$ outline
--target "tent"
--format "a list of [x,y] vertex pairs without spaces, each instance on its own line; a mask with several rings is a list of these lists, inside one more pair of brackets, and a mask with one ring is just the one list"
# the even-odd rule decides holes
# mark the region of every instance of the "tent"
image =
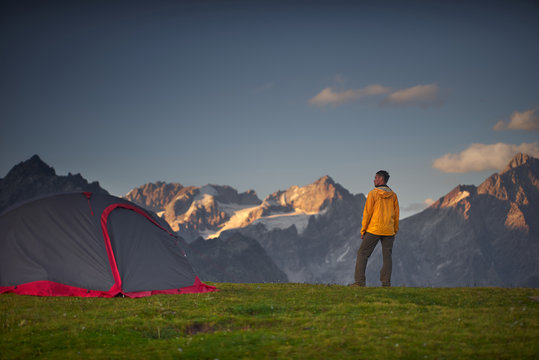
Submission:
[[38,199],[0,213],[0,293],[13,293],[29,295],[56,296],[109,297],[123,295],[130,297],[140,297],[158,294],[194,293],[216,291],[215,287],[203,284],[194,273],[183,249],[184,242],[173,234],[167,224],[153,214],[126,200],[108,195],[84,192],[54,195]]

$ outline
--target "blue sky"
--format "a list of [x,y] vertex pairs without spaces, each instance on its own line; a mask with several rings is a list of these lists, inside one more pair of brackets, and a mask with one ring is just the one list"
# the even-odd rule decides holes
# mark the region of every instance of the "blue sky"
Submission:
[[478,184],[504,165],[517,150],[539,156],[539,5],[535,2],[477,2],[307,1],[137,1],[39,2],[17,1],[2,3],[0,41],[0,176],[4,176],[13,165],[37,153],[60,174],[79,172],[90,181],[98,180],[111,193],[122,196],[134,187],[153,181],[179,182],[185,185],[228,184],[240,190],[255,189],[261,198],[292,185],[306,185],[327,174],[353,193],[370,191],[375,171],[385,168],[392,175],[389,184],[397,191],[405,216],[425,206],[426,199],[437,199],[459,184]]

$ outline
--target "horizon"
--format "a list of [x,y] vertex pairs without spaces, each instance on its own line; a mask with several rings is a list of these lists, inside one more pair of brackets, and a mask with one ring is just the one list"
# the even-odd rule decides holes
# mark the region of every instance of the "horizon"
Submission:
[[[180,182],[173,182],[181,184],[184,187],[188,187],[192,186],[200,188],[208,186],[230,186],[240,194],[249,191],[254,191],[259,200],[263,201],[270,195],[280,191],[285,191],[293,186],[303,187],[314,183],[325,177],[329,177],[334,183],[342,186],[353,195],[358,195],[362,194],[366,197],[370,189],[368,191],[352,192],[344,186],[330,174],[325,174],[306,184],[292,184],[283,189],[277,189],[263,196],[258,193],[254,187],[249,188],[243,191],[235,188],[228,184],[218,184],[214,183],[198,184],[184,184]],[[107,191],[112,195],[119,197],[125,197],[132,191],[144,185],[162,183],[169,184],[172,182],[159,181],[159,180],[152,182],[142,184],[131,189],[126,194],[113,194],[107,188],[103,187],[99,180],[91,180],[83,175],[85,174],[68,172],[67,174],[62,174],[57,171],[54,166],[48,163],[37,154],[33,154],[29,159],[19,162],[12,167],[13,168],[37,156],[39,160],[54,170],[57,176],[78,175],[82,176],[88,183],[97,182],[101,188]],[[447,190],[447,192],[433,199],[423,208],[416,211],[400,211],[401,215],[400,219],[403,220],[412,216],[420,213],[434,203],[448,194],[457,187],[464,186],[472,186],[477,187],[489,178],[487,177],[479,184],[457,184],[452,188]],[[511,162],[519,155],[525,155],[536,159],[538,158],[525,153],[517,153],[506,165],[504,168],[510,165]],[[500,173],[503,169],[489,176]],[[0,180],[4,178],[8,174],[6,173]]]
[[462,4],[420,1],[401,2],[343,1],[180,2],[163,0],[158,2],[98,2],[86,3],[25,1],[0,5],[2,12],[0,110],[0,173],[5,174],[14,166],[36,154],[60,174],[79,173],[90,182],[96,181],[111,194],[121,196],[146,183],[160,181],[199,186],[212,183],[231,186],[241,192],[253,189],[260,198],[294,185],[305,186],[327,174],[353,194],[369,192],[375,172],[384,168],[391,175],[388,185],[397,192],[404,218],[419,212],[459,184],[477,185],[501,170],[518,151],[539,158],[539,89],[537,66],[539,62],[539,3],[528,1]]

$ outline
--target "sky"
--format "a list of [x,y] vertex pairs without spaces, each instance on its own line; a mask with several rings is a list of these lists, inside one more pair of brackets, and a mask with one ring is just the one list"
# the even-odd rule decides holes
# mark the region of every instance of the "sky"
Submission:
[[527,1],[478,1],[474,2],[410,1],[28,1],[2,1],[0,13],[0,178],[18,163],[37,154],[59,174],[78,173],[119,197],[144,183],[162,181],[199,186],[210,183],[231,186],[242,192],[253,188],[261,198],[294,185],[304,186],[327,174],[352,193],[368,193],[376,170],[386,169],[391,175],[388,185],[397,192],[403,217],[413,214],[460,184],[478,184],[504,167],[515,153],[522,151],[539,158],[539,2]]

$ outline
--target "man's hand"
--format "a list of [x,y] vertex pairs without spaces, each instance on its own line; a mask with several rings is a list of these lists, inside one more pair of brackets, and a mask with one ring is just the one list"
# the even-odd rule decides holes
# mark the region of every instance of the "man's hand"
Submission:
[[364,239],[364,233],[361,234],[361,239]]

